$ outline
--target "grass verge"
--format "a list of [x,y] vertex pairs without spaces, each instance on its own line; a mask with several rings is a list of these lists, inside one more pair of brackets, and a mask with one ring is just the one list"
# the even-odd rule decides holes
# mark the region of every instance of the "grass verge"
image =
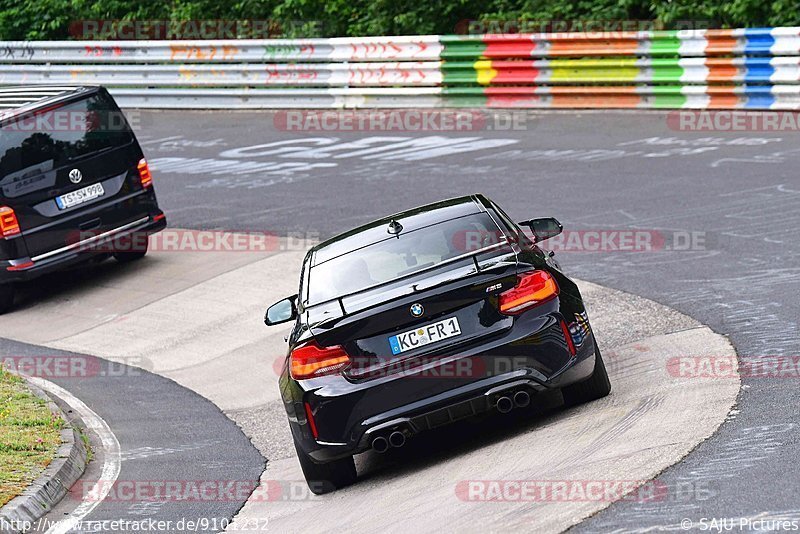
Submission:
[[23,380],[0,367],[0,507],[19,494],[36,478],[53,459],[61,443],[60,430],[64,423],[59,416],[51,412],[46,402],[35,395]]

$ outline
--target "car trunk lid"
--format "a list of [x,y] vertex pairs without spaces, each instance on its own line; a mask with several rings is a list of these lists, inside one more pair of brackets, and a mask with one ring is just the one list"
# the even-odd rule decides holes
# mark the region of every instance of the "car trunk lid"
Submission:
[[312,333],[321,345],[342,345],[353,361],[345,373],[353,379],[376,377],[413,366],[415,362],[451,355],[472,343],[512,327],[512,318],[499,313],[496,299],[499,293],[514,286],[518,268],[515,254],[511,245],[504,243],[493,248],[423,272],[411,277],[381,285],[307,310]]

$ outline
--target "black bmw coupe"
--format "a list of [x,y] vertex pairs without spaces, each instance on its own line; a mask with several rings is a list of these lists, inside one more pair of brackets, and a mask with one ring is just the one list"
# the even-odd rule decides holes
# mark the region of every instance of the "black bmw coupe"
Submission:
[[559,388],[567,404],[583,403],[609,395],[611,386],[577,285],[563,274],[555,260],[536,244],[563,231],[559,221],[549,217],[514,223],[493,201],[479,194],[435,203],[386,217],[322,242],[309,251],[303,263],[298,293],[269,307],[265,319],[267,326],[295,321],[279,383],[298,457],[309,486],[314,493],[325,493],[356,481],[353,455],[371,449],[380,452],[403,445],[419,433],[492,410],[503,413],[535,403],[538,393]]

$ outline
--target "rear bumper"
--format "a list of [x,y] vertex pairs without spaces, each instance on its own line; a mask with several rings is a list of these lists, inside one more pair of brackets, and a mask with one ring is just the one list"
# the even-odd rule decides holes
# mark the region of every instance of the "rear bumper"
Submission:
[[[542,384],[527,370],[522,369],[484,380],[374,416],[360,423],[352,433],[352,439],[342,443],[334,443],[315,440],[309,436],[299,442],[309,455],[318,462],[325,462],[371,449],[372,440],[379,436],[387,437],[391,432],[400,431],[408,437],[495,410],[498,398],[504,396],[511,397],[518,391],[526,391],[532,398],[532,402],[536,403],[536,394],[553,387]],[[594,364],[594,353],[588,359],[573,362],[562,378],[564,384],[577,382],[590,377]]]
[[163,230],[167,224],[166,217],[161,210],[152,213],[133,220],[108,231],[73,244],[49,251],[32,258],[28,257],[5,260],[0,260],[0,283],[10,283],[31,280],[47,273],[56,271],[68,266],[85,261],[99,254],[108,254],[110,247],[108,245],[116,240],[128,238],[134,235],[149,235]]
[[[282,377],[284,400],[293,434],[299,446],[315,461],[324,462],[365,451],[371,447],[372,438],[399,431],[409,437],[421,432],[494,410],[499,397],[511,395],[517,391],[526,391],[536,404],[536,393],[561,387],[589,378],[594,368],[595,346],[592,335],[585,335],[577,344],[575,357],[570,354],[558,321],[557,303],[548,314],[529,317],[531,322],[545,321],[526,335],[495,346],[482,346],[480,351],[441,361],[430,367],[400,376],[390,376],[360,384],[350,382],[339,376],[323,378],[330,380],[321,388],[312,384],[313,380],[297,382],[286,376]],[[316,440],[312,435],[305,411],[305,403],[309,404],[318,434]]]

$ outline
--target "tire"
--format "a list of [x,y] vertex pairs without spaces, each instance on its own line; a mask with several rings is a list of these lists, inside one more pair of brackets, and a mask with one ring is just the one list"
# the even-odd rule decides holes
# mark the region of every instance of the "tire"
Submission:
[[303,452],[295,441],[295,448],[306,480],[310,490],[315,494],[323,494],[331,492],[354,483],[357,479],[357,475],[354,461],[352,456],[322,464],[316,463],[307,455]]
[[147,254],[148,248],[148,243],[149,242],[145,241],[144,246],[140,247],[135,250],[128,250],[115,252],[113,255],[116,260],[121,263],[127,263],[132,262],[138,260],[142,258]]
[[567,386],[562,389],[565,404],[571,406],[581,404],[602,398],[608,395],[611,391],[611,384],[600,352],[595,341],[595,363],[592,375],[586,380]]
[[0,315],[9,312],[13,307],[15,292],[15,286],[12,284],[0,284]]

